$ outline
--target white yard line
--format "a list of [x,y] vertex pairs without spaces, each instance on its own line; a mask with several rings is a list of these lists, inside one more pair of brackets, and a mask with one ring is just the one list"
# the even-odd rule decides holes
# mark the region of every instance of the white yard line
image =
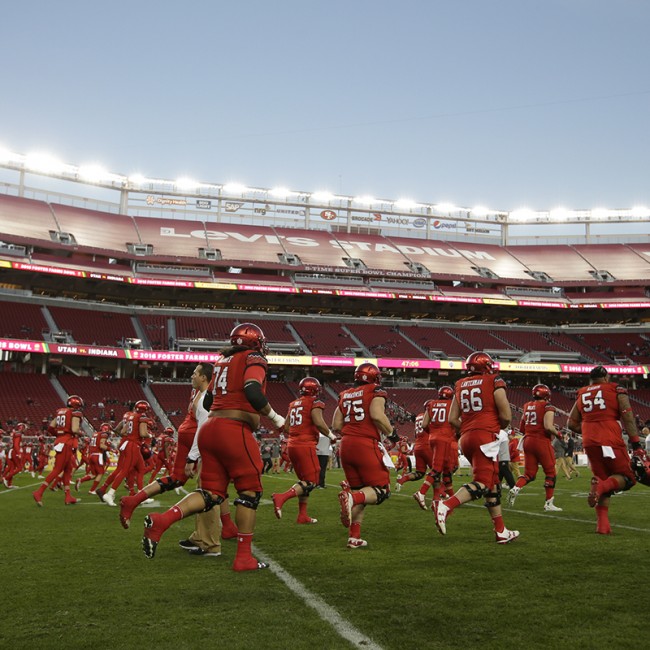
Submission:
[[337,610],[330,606],[321,598],[309,590],[299,581],[290,574],[278,563],[254,546],[254,552],[259,559],[270,563],[269,570],[273,572],[303,603],[313,608],[321,618],[333,628],[337,634],[355,646],[369,650],[382,650],[382,648],[356,628],[339,614]]

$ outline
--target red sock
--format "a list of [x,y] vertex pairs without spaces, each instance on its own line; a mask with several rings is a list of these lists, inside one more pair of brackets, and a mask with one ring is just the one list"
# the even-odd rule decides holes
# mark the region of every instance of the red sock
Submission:
[[504,531],[505,527],[502,515],[497,515],[492,517],[495,532],[500,533]]
[[237,545],[236,558],[245,559],[252,557],[251,548],[252,541],[253,537],[253,533],[242,533],[240,532],[237,539],[238,543]]
[[602,495],[615,491],[622,489],[617,478],[612,476],[607,479],[603,481],[599,481],[597,489],[597,494],[599,499]]
[[429,489],[431,488],[432,484],[428,479],[425,479],[419,490],[420,494],[426,495]]
[[444,491],[443,487],[444,486],[440,485],[436,487],[434,487],[434,492],[433,499],[436,500],[440,500]]
[[97,480],[94,480],[92,485],[91,487],[91,491],[95,492],[100,481],[100,479],[95,479]]
[[174,506],[164,513],[160,515],[158,520],[162,526],[166,529],[170,527],[174,522],[182,520],[184,515],[178,506]]
[[359,539],[360,537],[361,524],[359,523],[351,523],[349,530],[349,536],[352,538]]
[[396,482],[402,485],[406,482],[410,480],[410,475],[406,474],[398,478]]
[[597,516],[597,532],[607,534],[611,533],[611,529],[610,524],[608,517],[608,506],[596,505],[595,509]]
[[299,502],[299,516],[302,516],[306,517],[308,516],[307,511],[307,502]]
[[546,487],[545,490],[546,500],[549,500],[553,498],[554,494],[554,488],[550,487]]
[[453,497],[455,494],[455,492],[453,488],[453,485],[449,484],[450,485],[447,485],[445,490],[448,497]]
[[144,490],[140,490],[137,494],[133,495],[129,495],[135,500],[135,505],[138,505],[145,501],[148,497],[148,496]]
[[527,481],[525,477],[524,476],[520,476],[517,480],[515,486],[515,487],[520,488],[524,487],[527,483]]
[[282,504],[288,500],[297,496],[296,492],[295,487],[291,487],[290,489],[285,492],[278,495],[281,498]]
[[360,491],[358,492],[354,492],[352,493],[353,499],[353,505],[364,504],[365,504],[366,500],[366,496],[364,492]]
[[453,496],[451,497],[445,501],[445,505],[451,510],[452,510],[461,505],[461,504],[457,496]]

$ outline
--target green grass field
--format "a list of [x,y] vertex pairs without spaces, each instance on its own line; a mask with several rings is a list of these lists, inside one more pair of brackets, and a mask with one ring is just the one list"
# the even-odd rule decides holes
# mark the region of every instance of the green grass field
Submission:
[[[0,543],[2,550],[2,615],[0,648],[182,648],[206,646],[233,649],[332,649],[358,647],[400,648],[624,648],[644,646],[648,589],[645,547],[650,543],[650,489],[640,486],[611,500],[612,536],[595,535],[595,513],[587,506],[588,470],[571,482],[559,478],[555,502],[565,510],[560,513],[543,513],[543,486],[539,480],[523,490],[513,509],[504,508],[507,527],[521,530],[521,539],[506,546],[495,545],[486,508],[467,505],[453,513],[445,538],[436,531],[431,513],[420,510],[411,496],[420,483],[409,483],[381,507],[368,507],[362,533],[370,546],[356,550],[346,549],[347,531],[339,524],[337,492],[342,470],[328,471],[328,489],[313,492],[309,512],[320,521],[314,526],[296,526],[297,501],[287,502],[281,522],[274,518],[269,495],[289,488],[294,475],[264,476],[265,496],[259,510],[255,545],[274,565],[273,570],[242,574],[231,571],[235,541],[225,541],[221,558],[191,557],[176,544],[192,531],[192,519],[174,525],[162,539],[155,560],[147,560],[140,549],[141,523],[149,508],[137,510],[129,531],[120,528],[117,510],[82,492],[80,505],[64,507],[62,493],[46,493],[43,509],[35,506],[30,493],[39,482],[23,473],[16,482],[22,489],[0,492]],[[321,608],[321,613],[304,602],[305,592],[294,593],[277,573],[280,567],[304,588]],[[352,629],[370,640],[347,641],[325,619]],[[176,502],[174,493],[161,498],[155,512]],[[467,479],[455,476],[455,487]]]

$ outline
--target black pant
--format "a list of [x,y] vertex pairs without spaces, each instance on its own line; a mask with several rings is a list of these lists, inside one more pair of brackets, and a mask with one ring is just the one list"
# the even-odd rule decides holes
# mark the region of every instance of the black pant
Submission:
[[325,488],[325,480],[326,472],[329,460],[329,455],[318,455],[317,457],[319,461],[320,467],[319,482],[319,486]]

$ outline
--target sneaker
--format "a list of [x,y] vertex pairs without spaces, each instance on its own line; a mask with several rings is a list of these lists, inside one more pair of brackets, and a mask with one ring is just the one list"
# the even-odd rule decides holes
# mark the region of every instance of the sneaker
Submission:
[[260,570],[268,568],[270,566],[268,563],[259,561],[255,558],[251,556],[250,558],[244,559],[236,558],[233,564],[233,570],[238,572]]
[[427,509],[425,497],[421,492],[417,491],[412,495],[415,501],[417,502],[421,509],[425,510]]
[[6,478],[3,478],[2,481],[4,485],[7,489],[10,489],[11,487]]
[[81,478],[78,478],[75,483],[75,491],[79,492],[81,484]]
[[315,518],[312,518],[307,516],[308,517],[298,517],[296,521],[297,524],[315,524],[319,521]]
[[189,549],[189,555],[205,557],[220,557],[222,552],[209,552],[199,547],[194,547],[196,548]]
[[31,493],[36,503],[39,507],[43,507],[42,497],[42,493],[37,490]]
[[159,515],[154,515],[145,516],[144,525],[144,532],[142,540],[142,548],[144,553],[147,558],[152,559],[155,557],[157,546],[164,531],[161,526],[156,526],[156,520]]
[[359,538],[355,538],[349,537],[347,543],[347,547],[353,549],[360,548],[368,546],[368,542],[364,540]]
[[120,510],[119,517],[121,525],[124,529],[128,529],[130,525],[130,520],[134,510],[137,506],[137,504],[134,504],[131,496],[127,496],[120,498]]
[[105,493],[101,498],[102,501],[112,507],[116,507],[117,505],[114,500],[114,496],[109,493]]
[[93,490],[89,490],[88,493],[88,494],[92,495],[96,495],[97,493],[97,492]]
[[70,496],[71,497],[66,498],[64,503],[66,504],[64,505],[73,505],[79,502],[82,499],[78,499]]
[[106,491],[102,488],[97,488],[95,492],[95,494],[103,503],[103,497]]
[[590,487],[590,491],[587,498],[588,505],[593,508],[597,505],[598,499],[598,495],[597,490],[599,482],[598,478],[594,476],[591,480]]
[[199,548],[198,545],[189,539],[185,539],[187,540],[180,540],[179,542],[179,546],[184,549],[190,551]]
[[274,508],[274,512],[277,519],[281,519],[282,517],[282,506],[280,503],[279,495],[275,493],[272,494],[272,499]]
[[544,509],[544,511],[557,511],[555,512],[563,511],[563,509],[554,505],[553,500],[554,499],[550,499],[545,502]]
[[508,493],[507,502],[508,506],[514,506],[515,502],[516,499],[519,493],[521,488],[520,488],[516,486],[512,488],[511,488]]
[[438,502],[435,512],[436,522],[436,526],[441,534],[444,535],[446,534],[446,521],[449,511],[449,507],[443,502]]
[[519,531],[505,529],[500,533],[495,531],[496,541],[499,544],[506,544],[517,539],[520,535]]
[[341,491],[338,496],[340,505],[340,519],[343,526],[349,529],[352,519],[353,498],[349,488]]

